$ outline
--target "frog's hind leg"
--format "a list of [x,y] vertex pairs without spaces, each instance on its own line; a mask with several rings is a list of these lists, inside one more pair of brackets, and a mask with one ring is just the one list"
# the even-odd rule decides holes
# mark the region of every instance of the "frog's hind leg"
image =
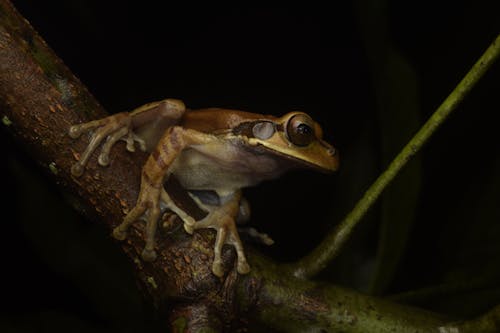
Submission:
[[247,274],[250,270],[244,251],[244,249],[236,228],[235,219],[238,213],[241,196],[241,191],[237,191],[232,195],[220,206],[213,209],[206,218],[194,224],[194,229],[212,228],[216,230],[217,234],[214,249],[214,258],[212,266],[212,270],[215,275],[222,277],[224,273],[222,266],[222,249],[224,244],[229,244],[234,246],[237,254],[237,271],[241,274]]
[[[145,231],[146,244],[142,254],[143,259],[147,261],[152,261],[156,258],[156,254],[154,250],[155,244],[155,235],[160,213],[160,199],[163,194],[163,198],[168,205],[170,199],[165,196],[166,192],[163,189],[164,182],[169,176],[169,168],[177,157],[185,147],[194,144],[206,142],[210,142],[216,138],[210,135],[192,130],[188,130],[175,126],[167,130],[155,149],[148,158],[142,170],[141,187],[136,205],[127,215],[122,223],[113,232],[114,237],[118,239],[125,239],[127,228],[145,214],[147,219]],[[184,221],[187,226],[195,222],[185,218]]]
[[147,221],[145,231],[145,241],[146,243],[141,255],[144,260],[149,261],[154,261],[156,258],[156,253],[154,249],[155,245],[155,235],[160,213],[160,206],[159,202],[160,198],[161,188],[152,185],[143,179],[141,183],[141,189],[137,203],[125,217],[122,223],[113,230],[113,237],[119,240],[125,240],[128,228],[136,221],[145,214],[147,215]]

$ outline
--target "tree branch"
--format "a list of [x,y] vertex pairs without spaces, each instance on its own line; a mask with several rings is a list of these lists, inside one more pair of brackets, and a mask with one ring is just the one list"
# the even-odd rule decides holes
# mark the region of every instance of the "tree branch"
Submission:
[[[213,254],[214,233],[210,230],[200,230],[189,236],[181,229],[160,232],[158,243],[158,259],[152,263],[142,262],[140,253],[144,245],[143,226],[139,223],[134,225],[127,240],[120,243],[136,272],[145,296],[150,298],[158,307],[169,312],[171,327],[180,331],[200,329],[233,331],[246,326],[250,320],[266,326],[293,332],[313,327],[346,332],[398,332],[435,331],[448,322],[435,314],[366,296],[356,292],[328,285],[297,279],[249,249],[248,254],[252,270],[249,275],[238,275],[234,268],[235,255],[233,249],[225,246],[223,256],[226,276],[219,278],[213,275],[210,268]],[[105,116],[106,112],[47,46],[26,21],[16,12],[9,0],[0,0],[0,117],[5,127],[47,171],[64,191],[75,194],[72,205],[87,215],[104,223],[110,230],[121,222],[124,214],[135,202],[140,179],[140,169],[145,156],[137,152],[132,156],[122,147],[111,152],[111,168],[98,167],[94,156],[83,176],[77,179],[71,176],[70,169],[78,153],[84,149],[85,140],[71,140],[67,134],[69,125]]]

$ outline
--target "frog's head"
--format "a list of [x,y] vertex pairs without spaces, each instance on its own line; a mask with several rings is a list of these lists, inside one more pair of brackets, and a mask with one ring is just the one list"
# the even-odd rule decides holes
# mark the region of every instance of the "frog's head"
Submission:
[[306,166],[321,170],[327,172],[332,172],[338,169],[339,163],[338,151],[331,145],[323,140],[323,132],[321,126],[311,118],[308,114],[301,112],[291,112],[279,118],[269,118],[250,121],[239,126],[239,130],[244,132],[248,139],[248,143],[252,145],[265,147],[269,151],[283,157],[289,158]]

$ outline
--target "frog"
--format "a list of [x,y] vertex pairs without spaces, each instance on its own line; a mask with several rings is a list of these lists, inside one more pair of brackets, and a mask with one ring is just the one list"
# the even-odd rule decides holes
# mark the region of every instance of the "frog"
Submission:
[[[328,173],[337,170],[339,163],[338,152],[331,144],[324,140],[321,126],[305,112],[291,111],[282,116],[266,115],[233,109],[220,108],[188,109],[181,99],[168,98],[143,105],[129,112],[122,112],[88,122],[72,125],[69,129],[69,136],[76,140],[84,133],[88,133],[89,142],[84,151],[76,156],[77,160],[71,168],[71,174],[75,177],[81,176],[94,152],[100,147],[97,163],[101,166],[110,166],[110,150],[118,141],[125,141],[127,151],[134,152],[137,148],[149,154],[142,167],[140,188],[136,203],[126,214],[121,223],[113,229],[112,236],[119,240],[126,240],[127,231],[132,224],[145,220],[144,234],[145,244],[140,257],[145,261],[153,262],[157,258],[155,237],[162,212],[167,209],[179,217],[186,232],[190,234],[199,229],[215,229],[216,233],[211,270],[218,278],[224,275],[222,249],[225,244],[232,245],[236,251],[236,269],[239,274],[247,274],[250,269],[236,224],[239,219],[249,220],[249,205],[242,195],[242,189],[278,177],[288,170],[300,168],[312,169]],[[173,176],[206,213],[205,217],[197,220],[172,199],[165,187]],[[217,200],[207,203],[196,194],[205,191],[214,193]]]

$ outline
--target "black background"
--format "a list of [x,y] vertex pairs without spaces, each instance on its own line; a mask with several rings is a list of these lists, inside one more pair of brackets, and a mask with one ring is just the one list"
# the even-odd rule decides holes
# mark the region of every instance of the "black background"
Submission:
[[[292,261],[307,253],[346,214],[387,163],[450,92],[499,32],[498,2],[421,2],[379,1],[335,2],[332,7],[292,6],[241,8],[191,5],[176,6],[154,1],[40,1],[18,0],[13,3],[109,112],[127,111],[141,104],[168,97],[180,98],[191,108],[217,106],[278,115],[297,109],[305,111],[322,124],[326,138],[340,150],[342,168],[334,176],[298,171],[244,192],[252,205],[252,224],[273,237],[277,244],[261,250],[278,261]],[[367,292],[389,294],[447,283],[471,284],[471,288],[456,294],[416,305],[458,316],[473,316],[499,302],[498,263],[500,236],[498,199],[500,180],[498,135],[500,70],[496,64],[425,148],[407,172],[412,189],[400,184],[401,195],[387,207],[404,207],[409,202],[413,210],[405,212],[409,221],[385,221],[384,204],[377,205],[363,221],[345,252],[320,278]],[[105,229],[82,219],[65,202],[64,197],[8,136],[1,130],[3,190],[7,195],[1,205],[3,227],[0,331],[25,332],[69,330],[77,332],[159,330],[162,323],[139,295],[127,263]],[[409,234],[405,246],[388,249],[402,253],[399,262],[375,289],[377,248]],[[407,225],[408,233],[391,232],[393,224]],[[390,230],[380,233],[382,225]]]

